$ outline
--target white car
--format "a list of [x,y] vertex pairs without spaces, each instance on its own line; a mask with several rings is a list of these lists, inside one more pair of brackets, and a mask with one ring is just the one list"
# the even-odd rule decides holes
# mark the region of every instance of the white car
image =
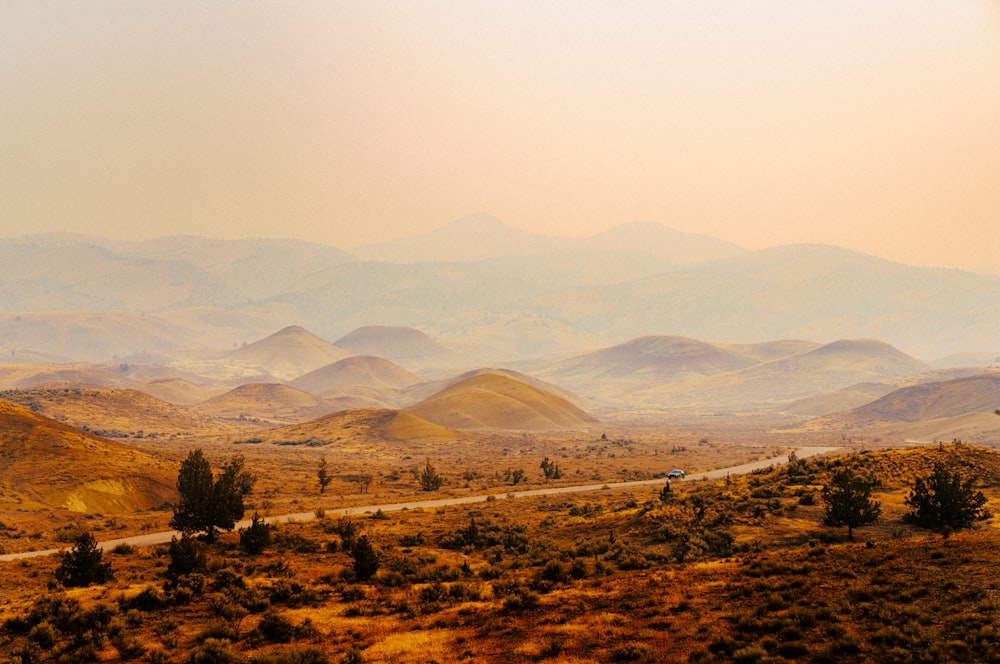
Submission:
[[667,478],[670,479],[684,479],[686,474],[683,470],[679,469],[673,469],[668,473]]

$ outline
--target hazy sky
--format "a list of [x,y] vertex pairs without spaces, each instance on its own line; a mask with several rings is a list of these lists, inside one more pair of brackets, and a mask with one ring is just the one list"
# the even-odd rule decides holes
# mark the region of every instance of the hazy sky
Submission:
[[127,238],[177,234],[298,237],[345,247],[422,232],[475,212],[489,212],[514,227],[559,235],[587,235],[630,221],[656,221],[679,230],[704,233],[754,248],[805,241],[838,244],[909,263],[975,268],[1000,265],[1000,4],[995,0],[825,0],[443,1],[203,2],[3,0],[0,4],[0,235],[72,231]]

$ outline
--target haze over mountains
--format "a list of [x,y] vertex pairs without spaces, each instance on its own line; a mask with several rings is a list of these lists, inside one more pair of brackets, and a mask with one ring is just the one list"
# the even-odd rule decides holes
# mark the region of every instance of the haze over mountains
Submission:
[[[547,238],[511,229],[496,219],[477,214],[423,236],[355,249],[355,253],[292,240],[218,241],[189,236],[130,243],[63,235],[0,240],[0,320],[0,388],[23,390],[81,388],[140,390],[163,405],[132,404],[158,414],[183,407],[176,422],[222,421],[238,428],[300,424],[359,408],[368,416],[341,416],[331,430],[353,423],[390,438],[407,431],[443,440],[463,431],[584,430],[601,420],[669,413],[720,414],[771,413],[783,417],[825,416],[867,404],[896,390],[984,372],[1000,350],[995,322],[1000,314],[1000,278],[966,272],[909,267],[831,246],[792,246],[750,253],[707,237],[679,233],[655,224],[629,224],[589,238]],[[110,396],[98,397],[91,425],[111,426]],[[989,406],[953,397],[952,415]],[[968,359],[980,368],[945,369]],[[925,404],[917,410],[930,416],[938,411]]]
[[780,339],[801,339],[822,343],[844,338],[876,338],[929,362],[955,353],[999,354],[995,323],[1000,313],[1000,277],[906,266],[835,247],[805,245],[750,252],[709,238],[678,233],[656,224],[630,224],[590,238],[547,238],[514,231],[493,218],[478,216],[460,220],[434,233],[382,245],[357,248],[357,253],[291,240],[222,241],[188,236],[129,243],[72,235],[42,235],[0,240],[0,318],[0,353],[11,361],[90,361],[169,357],[238,348],[294,323],[332,341],[365,326],[410,327],[432,336],[456,359],[454,369],[592,350],[647,335],[675,335],[729,344],[749,344]]

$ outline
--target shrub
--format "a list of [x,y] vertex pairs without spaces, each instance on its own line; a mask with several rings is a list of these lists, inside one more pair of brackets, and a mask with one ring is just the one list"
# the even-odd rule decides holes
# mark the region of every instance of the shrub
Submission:
[[201,574],[207,571],[207,559],[202,545],[188,533],[184,533],[180,540],[172,538],[168,553],[170,560],[165,574],[170,586],[176,585],[179,580],[196,573]]
[[648,644],[639,642],[630,642],[617,647],[612,651],[610,659],[614,662],[626,662],[639,661],[647,659],[653,654],[653,650]]
[[351,555],[354,561],[353,568],[356,578],[362,581],[370,579],[377,571],[380,565],[380,555],[374,550],[367,537],[364,535],[357,539],[351,549]]
[[259,514],[255,512],[252,518],[251,525],[245,529],[240,529],[240,544],[249,555],[257,555],[270,545],[271,541],[270,525],[260,518]]
[[227,639],[207,638],[201,645],[196,647],[191,650],[188,660],[189,664],[231,664],[239,661],[239,657],[231,650],[231,642]]
[[733,660],[739,664],[751,664],[759,661],[768,655],[766,651],[761,645],[751,645],[738,650],[733,653]]
[[567,581],[570,575],[569,565],[553,558],[547,562],[540,572],[540,578],[553,583],[563,583]]
[[342,664],[362,664],[364,660],[361,650],[356,647],[353,647],[347,651],[341,659]]
[[328,664],[329,660],[321,651],[313,647],[307,647],[303,648],[293,648],[280,652],[257,655],[250,659],[250,664]]
[[295,635],[295,627],[287,618],[277,612],[272,610],[268,610],[261,617],[257,630],[259,634],[265,641],[275,643],[286,643],[292,640]]

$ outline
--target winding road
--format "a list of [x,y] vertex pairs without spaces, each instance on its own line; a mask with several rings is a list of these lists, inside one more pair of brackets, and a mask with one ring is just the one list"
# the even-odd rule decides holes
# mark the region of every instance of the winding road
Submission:
[[[523,497],[555,495],[653,485],[662,485],[667,481],[663,478],[648,480],[597,483],[593,484],[543,488],[503,493],[488,494],[330,509],[325,509],[326,516],[344,516],[371,513],[379,510],[386,512],[443,507],[474,503],[485,502],[490,498],[499,500]],[[723,478],[728,475],[741,475],[757,470],[786,463],[788,457],[784,455],[700,473],[688,475],[685,481],[710,480]],[[173,538],[181,538],[181,531],[170,530],[98,542],[98,546],[103,550],[109,550],[123,544],[138,547],[168,543]],[[61,549],[51,549],[13,553],[0,555],[0,562],[57,554],[69,547]],[[315,512],[302,512],[291,514],[264,517],[265,522],[272,523],[307,520],[316,518]],[[797,458],[802,459],[842,449],[837,447],[802,447],[795,450]],[[236,523],[236,529],[248,527],[252,522],[247,519]]]

